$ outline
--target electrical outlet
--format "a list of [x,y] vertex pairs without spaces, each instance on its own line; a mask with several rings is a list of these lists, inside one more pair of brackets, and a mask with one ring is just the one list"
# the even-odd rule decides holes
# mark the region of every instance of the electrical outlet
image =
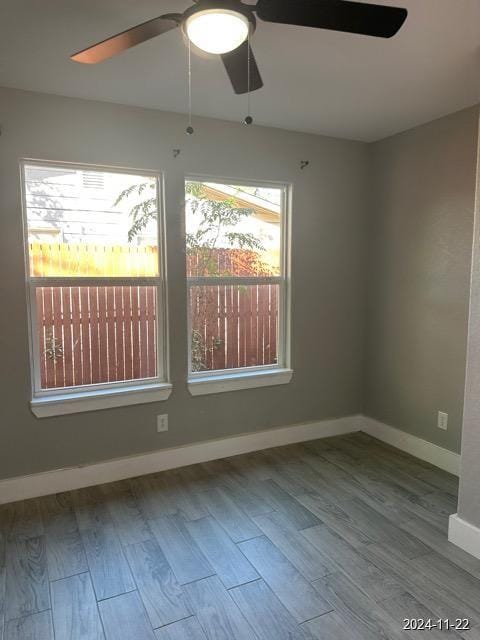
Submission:
[[448,414],[444,412],[439,411],[438,414],[437,422],[437,426],[438,428],[443,430],[447,430],[448,426]]
[[163,432],[168,431],[168,414],[164,414],[162,415],[158,415],[157,418],[157,432]]

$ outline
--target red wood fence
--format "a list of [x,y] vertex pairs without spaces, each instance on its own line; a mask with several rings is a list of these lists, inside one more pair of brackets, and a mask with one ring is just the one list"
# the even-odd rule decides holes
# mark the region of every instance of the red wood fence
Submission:
[[[278,310],[278,285],[241,285],[195,286],[190,288],[190,307],[192,330],[192,370],[213,370],[273,364],[277,362]],[[236,276],[245,277],[278,275],[278,257],[273,254],[260,254],[254,251],[242,249],[208,249],[197,251],[187,257],[187,272],[189,276]]]
[[[37,320],[40,355],[41,387],[45,389],[148,378],[157,375],[156,310],[155,288],[151,286],[78,286],[74,287],[37,287]],[[196,286],[190,288],[190,307],[192,323],[192,368],[197,371],[274,364],[277,358],[278,320],[278,285],[267,285],[242,285]],[[255,252],[238,250],[217,250],[209,258],[208,268],[203,257],[190,256],[188,260],[188,273],[193,276],[210,274],[248,276],[269,274]]]
[[37,288],[37,315],[41,358],[40,373],[42,388],[53,388],[155,377],[156,373],[156,307],[155,288],[150,286],[84,287],[49,287]]
[[[148,378],[156,376],[156,303],[154,287],[115,286],[111,287],[43,287],[37,289],[37,306],[39,339],[41,356],[40,365],[41,386],[46,389],[107,382]],[[274,364],[277,356],[278,285],[238,286],[215,286],[191,287],[192,349],[193,369],[208,370]]]
[[233,249],[217,248],[215,249],[199,249],[187,256],[187,275],[191,277],[204,276],[240,276],[244,277],[261,276],[270,276],[279,275],[279,256],[273,252],[259,253],[255,251],[246,249]]
[[190,300],[192,324],[192,365],[195,370],[210,370],[274,364],[277,358],[278,310],[278,285],[192,286],[190,292]]

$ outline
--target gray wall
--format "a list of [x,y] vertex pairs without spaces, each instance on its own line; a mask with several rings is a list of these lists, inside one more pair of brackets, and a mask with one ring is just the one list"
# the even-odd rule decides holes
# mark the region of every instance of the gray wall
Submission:
[[471,292],[466,379],[465,402],[462,441],[462,450],[458,514],[461,518],[480,528],[480,139],[477,172],[477,185],[473,260],[472,269]]
[[[195,136],[185,136],[185,118],[175,114],[4,89],[0,89],[0,280],[2,307],[0,318],[0,478],[86,463],[256,430],[363,412],[387,423],[458,452],[460,445],[464,382],[478,109],[466,110],[372,145],[197,118]],[[165,171],[173,396],[166,402],[40,420],[31,415],[28,405],[30,391],[26,305],[18,162],[21,157],[145,168]],[[186,387],[187,353],[186,298],[183,238],[183,178],[186,173],[201,173],[235,178],[289,181],[294,183],[292,357],[295,378],[290,385],[192,398]],[[156,434],[155,416],[168,411],[171,430],[164,434]],[[449,412],[449,431],[443,432],[435,427],[438,409]],[[299,161],[308,158],[310,167],[300,172]],[[174,160],[172,149],[181,148],[181,155]]]
[[[369,283],[364,411],[370,416],[454,451],[460,451],[465,369],[467,324],[475,183],[478,109],[474,108],[457,113],[372,145],[372,216],[369,231]],[[441,431],[436,427],[438,409],[449,413],[448,431]]]
[[[365,283],[364,257],[368,187],[368,148],[366,144],[204,119],[195,120],[196,133],[191,138],[185,135],[186,118],[179,115],[12,90],[0,89],[0,276],[2,309],[0,315],[0,478],[80,464],[281,425],[354,414],[362,409],[362,384]],[[18,159],[25,157],[165,170],[166,185],[172,381],[175,389],[167,402],[38,420],[30,412],[28,405],[30,389]],[[293,296],[292,359],[294,378],[290,385],[191,398],[186,387],[187,355],[186,302],[182,201],[184,173],[203,173],[236,178],[290,181],[294,183],[293,231]],[[165,434],[156,434],[155,415],[169,413],[170,431]],[[310,167],[300,172],[299,161],[308,158]],[[172,148],[182,148],[179,158],[173,159]]]

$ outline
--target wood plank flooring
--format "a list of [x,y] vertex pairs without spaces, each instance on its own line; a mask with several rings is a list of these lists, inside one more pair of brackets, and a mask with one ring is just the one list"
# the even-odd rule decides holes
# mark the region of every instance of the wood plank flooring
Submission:
[[[0,506],[0,640],[392,640],[418,638],[480,640],[480,562],[447,542],[448,516],[456,510],[457,478],[361,433],[257,452],[101,486]],[[404,618],[469,619],[470,630],[403,630]]]

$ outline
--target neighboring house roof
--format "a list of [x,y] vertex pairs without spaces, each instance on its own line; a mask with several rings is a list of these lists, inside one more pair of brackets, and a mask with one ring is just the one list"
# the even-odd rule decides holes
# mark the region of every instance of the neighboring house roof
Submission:
[[234,198],[240,208],[244,208],[253,209],[254,215],[265,222],[278,224],[280,219],[280,206],[261,197],[244,192],[233,186],[215,183],[204,183],[204,189],[208,197],[215,200],[223,200],[226,196]]

